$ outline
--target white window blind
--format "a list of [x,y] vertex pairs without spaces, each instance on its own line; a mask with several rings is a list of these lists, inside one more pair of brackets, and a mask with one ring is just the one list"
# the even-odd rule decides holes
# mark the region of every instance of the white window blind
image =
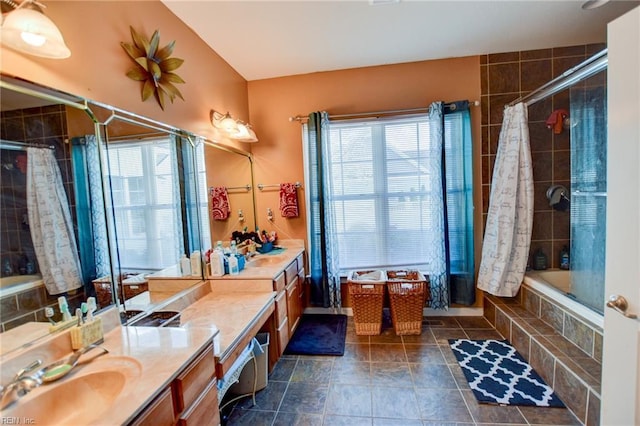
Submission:
[[[340,269],[344,271],[371,268],[417,268],[428,273],[433,268],[430,264],[430,247],[435,226],[439,226],[439,221],[428,207],[435,197],[442,197],[441,188],[432,182],[442,171],[439,151],[435,152],[430,144],[429,125],[427,117],[411,117],[391,120],[329,122],[330,164],[330,201],[336,217]],[[447,195],[452,273],[460,267],[465,258],[464,221],[467,213],[464,201],[464,156],[452,144],[456,137],[461,137],[461,119],[446,115],[445,120],[445,150],[447,154]]]
[[179,177],[177,171],[176,152],[173,142],[167,138],[150,141],[121,143],[110,145],[107,152],[109,164],[109,177],[111,182],[118,250],[122,269],[159,269],[176,263],[182,253],[182,222],[178,189]]

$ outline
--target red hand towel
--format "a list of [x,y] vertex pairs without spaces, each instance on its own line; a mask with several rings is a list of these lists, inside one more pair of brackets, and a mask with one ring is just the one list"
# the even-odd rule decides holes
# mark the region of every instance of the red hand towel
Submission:
[[230,212],[230,208],[228,199],[228,195],[226,187],[214,187],[211,192],[211,203],[212,215],[214,220],[224,220],[228,219]]
[[290,218],[293,217],[298,217],[299,214],[298,209],[298,204],[297,189],[296,184],[292,183],[280,183],[280,209],[282,217]]

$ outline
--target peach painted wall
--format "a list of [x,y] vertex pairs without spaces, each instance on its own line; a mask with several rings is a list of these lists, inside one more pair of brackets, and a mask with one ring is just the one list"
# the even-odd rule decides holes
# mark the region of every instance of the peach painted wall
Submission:
[[[113,106],[213,139],[212,127],[209,121],[209,111],[213,108],[222,112],[230,111],[235,118],[248,120],[247,82],[216,53],[174,15],[159,1],[64,1],[48,0],[46,14],[58,25],[72,53],[70,58],[62,60],[45,59],[21,54],[3,47],[1,51],[0,70],[6,74],[19,77],[72,94]],[[186,100],[176,99],[173,104],[167,101],[164,112],[153,99],[141,102],[141,83],[131,80],[125,75],[133,63],[121,46],[120,42],[131,43],[130,26],[149,39],[155,30],[159,30],[161,47],[175,40],[176,45],[172,56],[186,60],[176,71],[187,83],[177,85]]]
[[[300,122],[289,122],[289,117],[297,115],[305,116],[314,111],[324,110],[332,114],[341,114],[425,107],[434,101],[479,100],[481,95],[480,74],[480,60],[478,56],[361,68],[252,81],[248,83],[250,117],[260,141],[252,147],[256,183],[304,182],[301,128]],[[299,191],[302,213],[299,218],[285,219],[278,213],[279,193],[277,189],[268,191],[256,191],[257,222],[261,228],[274,229],[284,238],[306,239],[306,218],[304,212],[304,189]],[[472,124],[474,140],[479,142],[474,146],[474,159],[476,187],[474,202],[477,207],[475,218],[476,227],[477,257],[479,263],[481,233],[481,193],[480,160],[481,120],[479,107],[472,107]],[[266,222],[266,213],[268,206],[275,212],[273,225]]]

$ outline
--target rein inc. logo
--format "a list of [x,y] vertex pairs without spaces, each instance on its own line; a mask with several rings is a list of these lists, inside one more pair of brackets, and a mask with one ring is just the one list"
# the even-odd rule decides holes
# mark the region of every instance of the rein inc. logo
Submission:
[[0,419],[0,425],[35,425],[36,423],[34,418],[14,416],[2,416]]

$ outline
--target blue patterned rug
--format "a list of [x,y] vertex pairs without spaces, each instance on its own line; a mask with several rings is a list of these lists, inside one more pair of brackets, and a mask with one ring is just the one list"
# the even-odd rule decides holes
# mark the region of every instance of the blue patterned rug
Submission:
[[477,400],[482,403],[506,405],[519,405],[549,407],[565,407],[555,393],[510,344],[505,340],[484,340],[450,339],[449,344]]

